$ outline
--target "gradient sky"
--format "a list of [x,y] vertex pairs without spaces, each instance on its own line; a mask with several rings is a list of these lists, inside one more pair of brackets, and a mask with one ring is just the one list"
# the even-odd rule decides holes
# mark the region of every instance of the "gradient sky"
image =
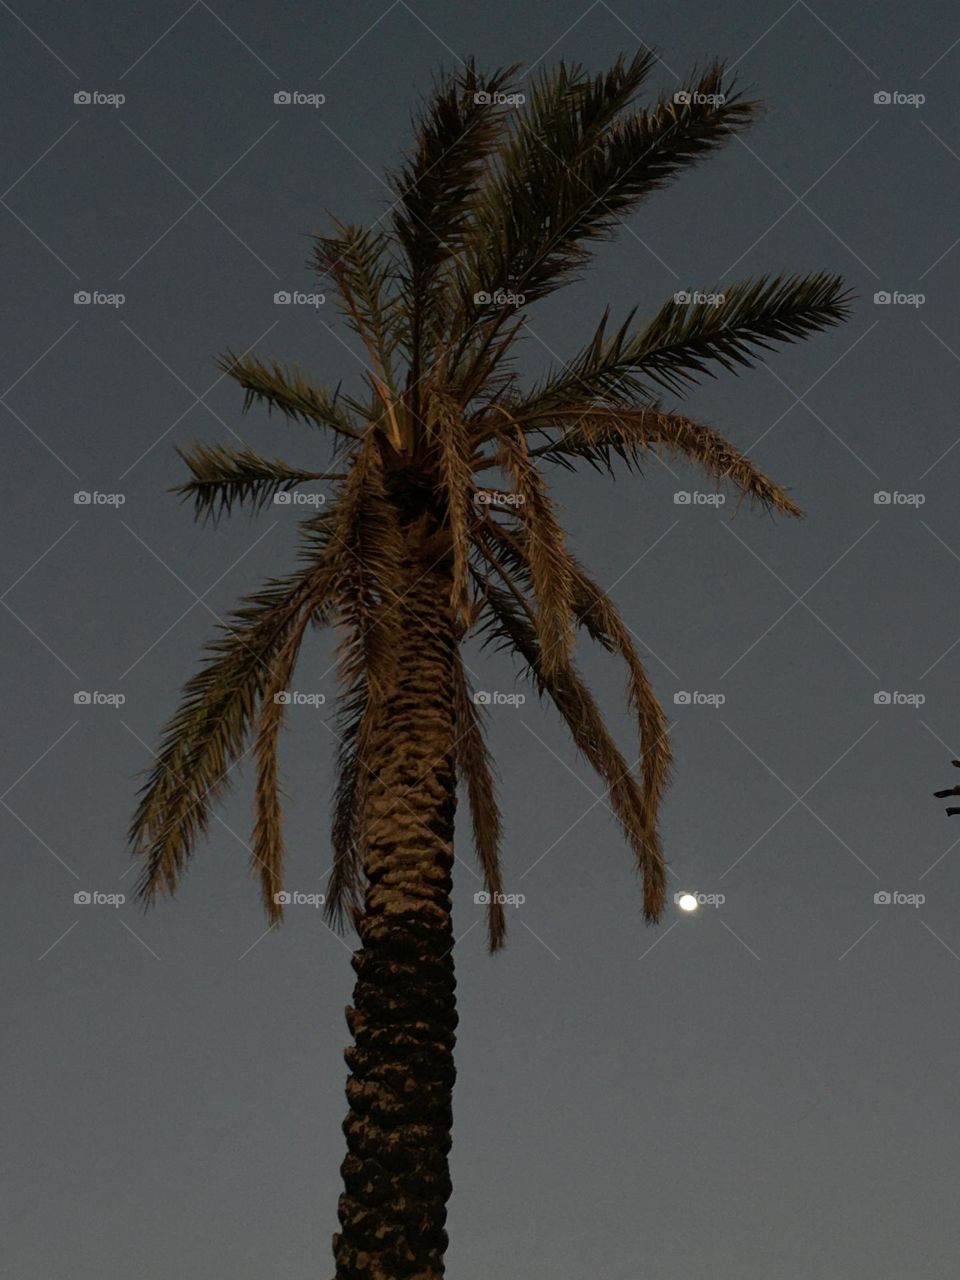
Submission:
[[[522,895],[505,955],[485,955],[470,847],[461,844],[455,898],[460,1011],[449,1273],[461,1280],[497,1275],[614,1280],[939,1280],[957,1269],[958,836],[930,792],[956,778],[960,440],[959,19],[947,3],[670,5],[469,3],[139,3],[20,0],[0,7],[7,122],[2,199],[4,476],[2,829],[9,887],[0,900],[4,977],[2,1250],[9,1275],[57,1280],[254,1280],[328,1275],[342,1154],[349,949],[305,906],[267,936],[248,864],[249,774],[243,772],[176,900],[144,917],[134,905],[75,905],[77,891],[130,895],[133,879],[124,844],[137,778],[205,638],[239,595],[291,565],[293,508],[199,530],[168,488],[183,476],[174,445],[240,438],[259,451],[322,468],[329,453],[319,434],[241,409],[239,389],[218,378],[212,356],[227,346],[299,361],[323,383],[357,379],[360,358],[332,307],[274,306],[276,290],[311,290],[307,239],[327,213],[370,224],[390,203],[380,177],[409,139],[409,111],[435,68],[473,53],[484,66],[578,58],[593,72],[649,43],[662,54],[653,89],[674,92],[694,65],[721,54],[769,107],[758,127],[639,211],[579,285],[531,312],[524,372],[572,355],[604,309],[653,311],[673,292],[783,270],[841,271],[859,298],[850,324],[689,395],[689,410],[721,428],[796,495],[808,517],[797,523],[673,499],[709,486],[690,470],[651,463],[644,477],[556,476],[574,546],[622,606],[672,718],[677,764],[663,824],[674,888],[724,895],[723,905],[644,927],[632,865],[597,783],[548,709],[502,705],[489,718],[503,778],[508,889]],[[283,753],[289,801],[289,887],[323,889],[334,744],[324,709],[293,707]],[[625,746],[632,740],[616,663],[587,649],[581,662]],[[507,659],[471,652],[470,664],[488,690],[523,692]],[[305,654],[297,688],[333,695],[327,642]],[[274,105],[277,90],[326,94],[323,107]],[[80,290],[126,295],[122,306],[73,304]],[[124,695],[124,705],[75,705],[78,690]],[[723,694],[722,706],[674,704],[679,691]],[[74,105],[75,92],[126,95],[123,105]],[[74,504],[77,490],[124,496],[124,504]],[[874,103],[876,92],[925,95],[922,105]],[[925,296],[921,305],[873,303],[878,291]],[[922,906],[874,902],[880,892],[925,896]],[[877,491],[924,498],[877,505]]]

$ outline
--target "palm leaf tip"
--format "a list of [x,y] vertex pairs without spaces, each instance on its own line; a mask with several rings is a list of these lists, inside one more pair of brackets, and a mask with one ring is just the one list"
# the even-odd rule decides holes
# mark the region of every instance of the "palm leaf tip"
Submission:
[[218,444],[212,445],[198,443],[190,448],[176,447],[176,451],[186,464],[192,476],[190,480],[173,488],[185,500],[193,499],[196,518],[201,521],[217,519],[232,512],[235,506],[247,505],[254,511],[260,510],[301,483],[322,480],[335,481],[343,478],[342,473],[323,473],[306,471],[291,467],[279,459],[267,459],[248,448],[238,449]]

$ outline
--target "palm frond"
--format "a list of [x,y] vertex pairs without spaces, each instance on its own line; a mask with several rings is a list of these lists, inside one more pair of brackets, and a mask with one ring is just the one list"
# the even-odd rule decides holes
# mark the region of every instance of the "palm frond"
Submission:
[[400,335],[403,314],[398,296],[389,294],[389,283],[394,272],[387,233],[337,222],[337,236],[316,236],[314,258],[317,269],[335,282],[343,311],[350,325],[363,342],[372,363],[371,382],[388,420],[390,437],[395,449],[403,448],[404,436],[398,408],[399,396],[393,358]]
[[628,111],[655,58],[645,50],[628,63],[621,61],[585,88],[580,74],[564,67],[545,69],[536,80],[531,103],[519,117],[514,135],[503,149],[499,175],[476,206],[478,237],[463,284],[464,292],[508,286],[524,296],[527,305],[549,294],[581,269],[589,257],[591,243],[604,238],[647,195],[681,170],[727,142],[732,132],[749,124],[758,108],[723,83],[723,67],[717,64],[701,75],[685,101],[662,98],[651,111]]
[[222,634],[207,646],[208,656],[198,672],[186,684],[177,710],[167,725],[153,767],[149,772],[130,831],[133,854],[146,860],[137,891],[147,903],[163,890],[173,893],[189,858],[209,824],[212,803],[227,788],[230,769],[243,755],[248,734],[277,656],[316,588],[316,569],[271,582],[265,589],[247,598],[222,629]]
[[458,617],[468,626],[471,620],[469,565],[471,505],[474,491],[470,441],[458,407],[452,399],[440,393],[435,393],[432,398],[436,419],[432,425],[439,459],[438,471],[442,498],[446,507],[452,553],[451,605]]
[[478,576],[474,579],[488,607],[483,623],[489,638],[498,640],[523,660],[541,692],[548,694],[570,730],[577,747],[606,784],[611,807],[634,854],[643,879],[643,907],[645,919],[654,923],[660,920],[665,905],[666,871],[661,851],[651,836],[648,813],[638,781],[608,731],[592,696],[572,664],[568,664],[551,676],[544,671],[536,633],[531,618],[518,607],[511,595]]
[[249,353],[237,356],[228,351],[216,363],[223,372],[236,380],[244,388],[244,412],[248,411],[255,403],[264,402],[269,410],[277,409],[290,420],[331,429],[336,433],[351,439],[362,439],[363,432],[339,401],[338,395],[316,386],[306,379],[296,366],[284,366],[276,362],[266,363]]
[[513,410],[522,422],[565,404],[593,399],[610,404],[623,404],[638,400],[655,401],[651,382],[677,393],[706,376],[714,376],[712,363],[732,372],[755,366],[758,352],[773,349],[774,344],[801,340],[842,322],[849,314],[850,296],[839,276],[821,273],[810,276],[762,277],[713,292],[682,292],[666,303],[644,329],[630,333],[636,310],[631,311],[614,335],[606,336],[608,313],[604,313],[590,342],[566,365],[549,373]]
[[716,429],[685,416],[666,411],[658,405],[636,408],[609,408],[585,405],[555,410],[537,421],[541,428],[556,425],[561,431],[554,440],[530,450],[531,458],[541,458],[571,468],[579,461],[612,470],[612,456],[620,457],[629,467],[640,467],[644,453],[666,454],[694,463],[719,486],[729,482],[745,497],[767,509],[794,516],[803,514],[784,488],[765,475],[750,459]]
[[269,679],[265,685],[253,749],[256,772],[255,807],[251,869],[259,876],[263,906],[272,925],[283,919],[283,907],[279,897],[283,884],[283,830],[278,758],[278,740],[284,718],[286,698],[307,625],[311,622],[312,609],[304,608],[273,661]]
[[344,479],[343,473],[312,472],[290,467],[280,459],[267,459],[248,448],[239,449],[219,444],[196,443],[191,448],[175,448],[188,467],[194,479],[175,487],[174,491],[186,499],[193,498],[196,518],[200,520],[213,519],[232,512],[234,505],[250,504],[254,511],[269,504],[279,492],[287,492],[299,484],[312,481],[335,481]]
[[461,659],[457,653],[455,676],[456,687],[457,768],[460,779],[466,786],[471,816],[473,839],[488,899],[487,909],[488,946],[491,954],[502,948],[507,933],[503,905],[503,887],[500,857],[501,820],[493,778],[491,757],[487,746],[481,714],[471,695],[468,679]]
[[525,439],[520,432],[515,440],[505,433],[502,437],[499,453],[500,464],[514,483],[518,502],[517,517],[525,531],[531,579],[536,606],[536,629],[539,647],[539,659],[546,675],[555,675],[569,660],[573,644],[572,597],[563,529],[556,515],[548,487],[527,452]]
[[[571,553],[565,552],[566,568],[571,584],[572,607],[578,623],[608,651],[621,657],[627,668],[628,700],[637,717],[641,750],[645,825],[655,858],[661,858],[658,824],[661,801],[669,776],[671,756],[666,719],[629,630],[616,606]],[[531,582],[528,537],[522,529],[513,529],[489,518],[475,533],[475,543],[485,560],[493,567],[518,601]]]
[[445,313],[443,267],[458,251],[486,160],[505,127],[505,111],[498,101],[518,68],[514,65],[483,76],[471,60],[452,74],[439,78],[414,124],[416,143],[414,153],[389,180],[400,199],[393,215],[393,230],[407,260],[402,279],[410,322],[409,376],[408,385],[415,415],[422,403],[421,384],[429,344],[437,335],[437,321]]

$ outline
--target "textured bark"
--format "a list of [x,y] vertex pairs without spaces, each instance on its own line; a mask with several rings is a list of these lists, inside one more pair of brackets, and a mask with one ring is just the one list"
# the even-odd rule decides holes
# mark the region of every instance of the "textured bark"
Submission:
[[363,827],[363,858],[367,884],[364,915],[358,926],[361,942],[351,961],[358,977],[347,1019],[355,1044],[347,1050],[349,1111],[344,1126],[348,1152],[341,1169],[345,1189],[339,1203],[340,1232],[333,1237],[337,1280],[433,1280],[444,1275],[446,1205],[451,1188],[447,1162],[451,1141],[456,1013],[450,897],[455,803],[454,626],[449,607],[450,577],[428,563],[410,568],[395,685],[386,696],[371,745],[373,774],[368,778]]

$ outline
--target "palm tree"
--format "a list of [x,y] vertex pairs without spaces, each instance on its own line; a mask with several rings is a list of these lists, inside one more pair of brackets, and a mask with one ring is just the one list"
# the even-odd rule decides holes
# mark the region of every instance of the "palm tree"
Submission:
[[[660,401],[713,372],[751,366],[759,352],[840,323],[850,302],[837,276],[760,278],[725,289],[722,296],[669,301],[644,323],[632,311],[614,328],[606,311],[579,352],[524,390],[512,365],[529,308],[575,278],[591,253],[644,198],[749,126],[759,108],[726,83],[720,64],[692,77],[689,90],[639,110],[635,100],[656,59],[647,50],[591,78],[576,64],[541,71],[518,106],[515,66],[484,75],[472,63],[438,79],[416,118],[415,147],[391,179],[397,201],[373,229],[337,223],[315,242],[315,266],[332,287],[369,363],[364,389],[355,397],[318,386],[295,368],[228,351],[219,363],[254,403],[330,435],[335,470],[315,473],[235,447],[197,445],[182,452],[191,477],[179,487],[201,518],[216,518],[242,503],[258,509],[302,483],[327,481],[329,502],[301,523],[301,564],[245,599],[208,651],[167,728],[132,825],[133,850],[145,861],[139,891],[146,902],[176,889],[235,763],[251,748],[257,771],[252,861],[270,922],[283,918],[283,858],[277,744],[294,670],[308,627],[338,628],[339,753],[326,910],[331,925],[354,924],[359,937],[350,1028],[347,1147],[334,1248],[337,1280],[432,1280],[444,1274],[456,1015],[450,893],[458,779],[464,784],[486,893],[490,951],[505,942],[500,821],[483,722],[460,651],[467,635],[479,635],[516,656],[601,777],[640,873],[646,921],[661,919],[666,889],[657,815],[671,760],[665,721],[630,631],[617,608],[568,549],[547,479],[551,466],[637,467],[648,454],[685,457],[765,510],[800,515],[790,497],[715,429],[666,407]],[[636,773],[614,741],[573,661],[577,629],[623,660],[642,753]]]

